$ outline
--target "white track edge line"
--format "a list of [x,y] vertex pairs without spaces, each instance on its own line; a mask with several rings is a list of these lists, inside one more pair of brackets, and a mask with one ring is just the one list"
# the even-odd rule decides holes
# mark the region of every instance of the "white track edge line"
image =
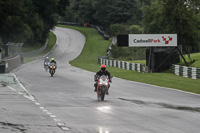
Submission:
[[20,82],[19,80],[14,73],[12,73],[14,77],[17,81],[19,83],[20,87],[22,87],[27,94],[29,95],[30,99],[35,100],[35,99],[28,91]]
[[180,90],[173,88],[164,87],[150,84],[140,82],[128,80],[121,78],[115,77],[113,78],[125,80],[131,82],[144,85],[148,85],[154,87],[165,89],[170,90],[181,92],[188,94],[197,95],[195,96],[200,96],[200,94],[198,94],[194,93],[181,90]]

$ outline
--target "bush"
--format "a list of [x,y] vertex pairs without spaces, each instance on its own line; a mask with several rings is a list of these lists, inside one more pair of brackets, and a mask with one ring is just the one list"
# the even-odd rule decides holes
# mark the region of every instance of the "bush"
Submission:
[[[118,47],[113,45],[112,48],[112,56],[114,59],[129,60],[144,60],[146,56],[146,48],[127,47]],[[138,25],[132,25],[130,26],[122,24],[114,24],[110,26],[110,31],[112,36],[117,36],[119,34],[141,34],[143,33],[143,29]]]
[[138,25],[133,25],[129,26],[129,34],[142,34],[143,32],[143,28],[142,28]]
[[129,26],[128,25],[120,24],[112,24],[111,26],[110,24],[109,32],[110,30],[110,35],[113,36],[117,36],[119,34],[128,34],[129,32]]

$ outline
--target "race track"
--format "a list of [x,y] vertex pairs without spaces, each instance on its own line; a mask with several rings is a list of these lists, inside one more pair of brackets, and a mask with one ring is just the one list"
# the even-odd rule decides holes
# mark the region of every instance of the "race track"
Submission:
[[[50,77],[50,74],[43,69],[43,58],[30,63],[24,64],[19,68],[13,71],[13,72],[30,93],[34,96],[38,103],[53,114],[69,129],[65,132],[82,133],[196,133],[200,132],[200,96],[171,89],[145,84],[125,80],[114,77],[110,90],[110,95],[105,97],[105,101],[98,101],[93,86],[94,84],[93,77],[95,73],[87,71],[74,67],[69,64],[69,61],[75,59],[81,52],[85,42],[85,37],[80,33],[74,30],[56,27],[54,31],[57,37],[57,44],[48,56],[50,57],[54,57],[58,64],[58,68],[54,77]],[[62,130],[60,127],[58,131]],[[42,110],[41,113],[45,113]]]

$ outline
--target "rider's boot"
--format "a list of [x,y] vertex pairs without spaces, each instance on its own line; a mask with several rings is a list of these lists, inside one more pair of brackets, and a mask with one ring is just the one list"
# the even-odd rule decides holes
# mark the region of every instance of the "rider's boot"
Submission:
[[109,91],[108,93],[109,89],[108,87],[108,90],[106,92],[107,95],[109,95]]
[[110,87],[110,83],[108,86],[108,90],[107,90],[106,94],[109,95],[109,91],[108,93]]
[[97,88],[95,86],[94,92],[97,92]]

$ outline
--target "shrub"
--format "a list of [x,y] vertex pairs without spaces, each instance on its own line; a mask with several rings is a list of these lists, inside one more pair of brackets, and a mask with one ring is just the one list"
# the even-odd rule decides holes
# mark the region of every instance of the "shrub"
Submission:
[[129,26],[128,25],[120,24],[112,24],[111,26],[110,24],[109,32],[110,30],[110,35],[113,36],[117,36],[119,34],[128,34],[129,32]]
[[133,25],[129,26],[129,34],[142,34],[143,32],[143,28],[142,28],[138,25]]

